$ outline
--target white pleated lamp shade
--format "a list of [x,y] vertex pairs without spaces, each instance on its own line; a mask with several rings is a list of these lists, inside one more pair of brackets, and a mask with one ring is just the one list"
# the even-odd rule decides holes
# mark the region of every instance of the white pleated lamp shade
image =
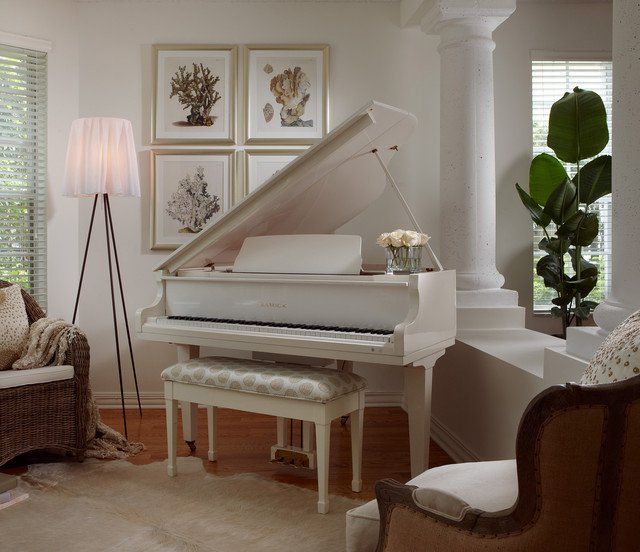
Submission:
[[137,158],[131,123],[125,119],[105,117],[79,118],[72,123],[67,152],[63,190],[65,196],[79,197],[100,194],[140,197],[140,188]]

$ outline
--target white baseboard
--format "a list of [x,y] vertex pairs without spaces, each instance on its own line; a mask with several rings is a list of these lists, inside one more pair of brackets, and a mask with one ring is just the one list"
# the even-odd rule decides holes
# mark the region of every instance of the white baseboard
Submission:
[[431,421],[431,437],[456,463],[465,462],[474,462],[479,461],[478,455],[471,450],[452,432],[436,418],[432,416]]
[[[390,392],[372,391],[365,394],[365,405],[371,407],[390,407],[401,406],[403,399],[403,392]],[[96,402],[99,407],[105,409],[116,409],[121,407],[121,401],[120,394],[116,392],[94,392],[93,395]],[[162,392],[141,392],[140,396],[142,407],[146,409],[156,409],[165,407],[164,396]],[[137,407],[137,401],[135,392],[125,392],[125,408],[133,408]]]

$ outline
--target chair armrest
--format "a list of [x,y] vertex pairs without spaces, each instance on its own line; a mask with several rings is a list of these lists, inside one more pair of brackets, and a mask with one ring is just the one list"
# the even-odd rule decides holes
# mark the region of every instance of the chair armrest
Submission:
[[74,367],[75,378],[88,378],[90,363],[90,348],[86,336],[80,332],[75,332],[69,344],[65,359],[65,363]]
[[[388,479],[376,482],[375,489],[380,515],[380,531],[377,552],[409,552],[413,550],[482,550],[482,541],[488,537],[508,537],[523,529],[511,515],[512,509],[494,513],[485,512],[469,506],[465,501],[454,495],[437,490],[421,489]],[[505,539],[503,551],[511,550],[511,539]]]
[[92,416],[93,401],[89,384],[90,354],[90,348],[86,336],[80,332],[75,332],[69,343],[69,348],[66,354],[65,363],[73,366],[74,370],[75,396],[75,406],[77,425],[77,442],[82,444],[81,448],[86,447],[88,430],[87,425]]

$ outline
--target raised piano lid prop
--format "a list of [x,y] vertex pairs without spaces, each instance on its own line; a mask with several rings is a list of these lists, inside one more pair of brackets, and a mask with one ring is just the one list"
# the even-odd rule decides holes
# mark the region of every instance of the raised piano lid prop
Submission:
[[[177,249],[157,267],[158,293],[153,304],[136,312],[136,329],[141,339],[177,344],[180,358],[198,355],[200,346],[265,353],[404,366],[410,434],[412,474],[421,473],[428,453],[431,367],[446,348],[454,343],[456,328],[455,295],[455,272],[447,269],[408,275],[360,274],[360,238],[356,236],[328,236],[365,209],[391,185],[404,201],[386,167],[391,158],[413,132],[417,121],[411,113],[372,101],[213,223],[206,226],[193,240]],[[220,270],[237,262],[237,271]],[[434,267],[441,268],[434,255]]]

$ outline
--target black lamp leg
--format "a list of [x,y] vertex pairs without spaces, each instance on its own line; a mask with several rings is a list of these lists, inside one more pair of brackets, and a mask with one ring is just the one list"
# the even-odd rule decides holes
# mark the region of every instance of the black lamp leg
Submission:
[[110,233],[108,219],[108,203],[107,194],[103,194],[105,227],[107,246],[108,265],[109,269],[110,287],[113,320],[117,359],[119,380],[121,399],[121,404],[123,416],[125,436],[128,440],[128,434],[127,427],[123,385],[121,360],[120,355],[115,301],[113,275],[111,252]]
[[120,268],[116,244],[116,240],[113,226],[112,215],[110,207],[109,197],[106,193],[104,197],[106,203],[106,207],[108,216],[111,237],[120,292],[123,313],[129,350],[133,373],[140,417],[142,415],[142,410],[134,357],[127,315]]
[[87,237],[83,259],[81,271],[72,319],[72,324],[75,324],[79,302],[80,295],[83,281],[90,242],[97,204],[98,194],[94,194],[94,199],[91,216],[89,229],[88,230]]

